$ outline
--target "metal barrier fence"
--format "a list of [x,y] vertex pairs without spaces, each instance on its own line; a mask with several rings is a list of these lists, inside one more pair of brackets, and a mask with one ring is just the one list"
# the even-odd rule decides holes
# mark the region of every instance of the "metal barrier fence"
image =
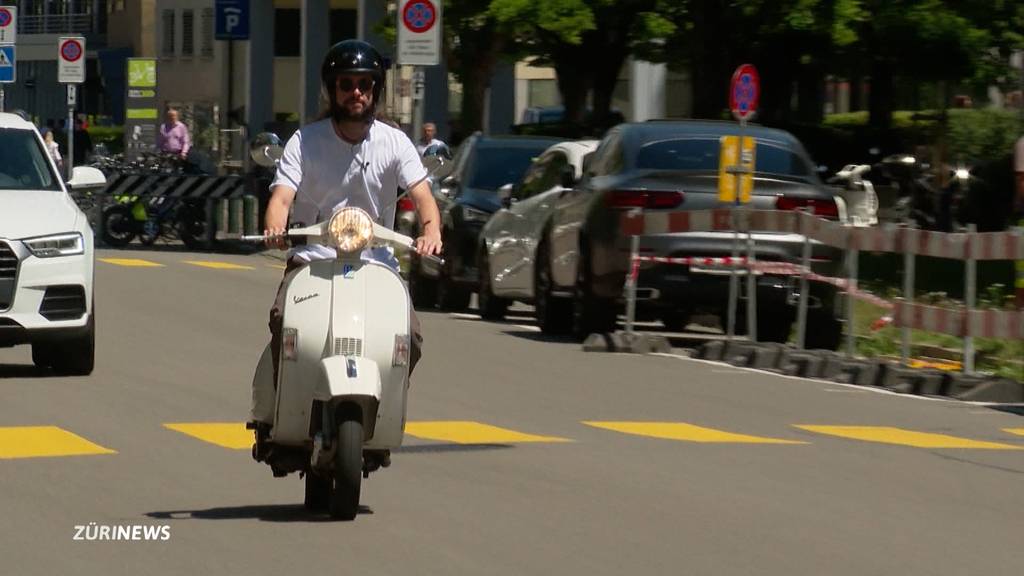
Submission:
[[[633,334],[639,264],[645,262],[728,267],[747,270],[749,280],[756,273],[800,276],[800,298],[797,319],[797,347],[804,348],[807,314],[809,281],[825,282],[838,287],[846,293],[847,355],[854,356],[854,299],[864,299],[894,310],[894,325],[901,328],[901,359],[904,366],[909,363],[911,329],[934,331],[964,338],[964,372],[973,373],[974,337],[1024,339],[1024,310],[976,310],[976,262],[980,260],[1024,260],[1024,229],[1015,228],[1005,232],[975,233],[973,225],[963,233],[941,233],[888,224],[880,227],[856,227],[818,217],[803,211],[728,209],[683,212],[663,212],[649,213],[637,210],[624,214],[621,221],[621,232],[631,237],[631,265],[626,279],[627,303],[627,333]],[[739,231],[747,235],[747,258],[672,258],[641,256],[639,252],[639,236],[653,234]],[[964,307],[953,309],[914,304],[915,260],[918,255],[966,261]],[[902,253],[904,257],[903,296],[894,305],[857,288],[857,263],[860,249],[878,252]],[[801,234],[804,238],[801,262],[757,262],[754,257],[754,237],[751,231]],[[810,262],[812,241],[846,250],[846,278],[827,277],[812,272]],[[748,291],[748,309],[755,309],[756,289]],[[735,310],[737,296],[731,292],[729,308]]]
[[258,233],[263,229],[259,219],[259,198],[250,192],[251,185],[241,176],[139,174],[135,173],[113,173],[108,175],[106,187],[93,193],[93,203],[99,215],[94,229],[98,235],[102,234],[103,221],[102,213],[111,198],[160,196],[176,201],[201,201],[205,202],[206,222],[214,224],[206,227],[206,245],[210,248],[216,240]]

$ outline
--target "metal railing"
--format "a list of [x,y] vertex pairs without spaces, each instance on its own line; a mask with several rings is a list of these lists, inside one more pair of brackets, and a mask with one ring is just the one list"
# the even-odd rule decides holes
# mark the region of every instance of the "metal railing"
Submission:
[[18,20],[18,34],[48,34],[71,33],[95,33],[93,14],[82,13],[80,14],[19,15]]

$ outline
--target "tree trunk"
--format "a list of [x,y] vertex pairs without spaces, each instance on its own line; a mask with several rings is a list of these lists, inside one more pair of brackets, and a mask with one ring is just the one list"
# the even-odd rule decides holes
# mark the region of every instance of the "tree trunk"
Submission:
[[875,59],[872,63],[869,94],[869,109],[870,125],[877,129],[888,129],[892,126],[893,96],[893,84],[894,80],[891,65],[883,56]]
[[626,46],[611,46],[602,60],[602,66],[596,70],[593,87],[593,115],[595,126],[608,126],[610,121],[611,105],[615,89],[617,87],[621,69],[626,59]]
[[863,109],[863,100],[862,96],[863,84],[863,77],[859,74],[855,73],[850,76],[849,81],[849,112],[855,112]]
[[487,67],[488,69],[470,63],[467,70],[461,75],[463,92],[462,99],[462,107],[460,115],[460,127],[463,137],[467,136],[478,130],[482,130],[485,121],[484,114],[486,90],[489,86],[493,66]]
[[564,122],[579,125],[584,121],[587,97],[594,84],[594,73],[589,59],[583,56],[584,52],[580,47],[566,48],[553,55],[554,66],[556,71],[556,80],[565,110]]
[[811,124],[820,124],[824,118],[824,98],[825,94],[824,85],[824,71],[818,62],[812,62],[801,67],[798,88],[798,104],[797,117],[800,121]]

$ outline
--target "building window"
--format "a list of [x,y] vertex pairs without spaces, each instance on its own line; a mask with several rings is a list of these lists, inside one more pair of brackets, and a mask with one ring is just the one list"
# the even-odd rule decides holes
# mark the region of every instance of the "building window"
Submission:
[[194,11],[190,9],[182,10],[182,55],[186,57],[191,57],[195,55],[194,38]]
[[165,9],[162,14],[162,27],[163,29],[161,54],[166,57],[172,57],[175,53],[175,11],[172,9]]
[[214,13],[213,8],[203,8],[201,15],[201,45],[200,49],[202,57],[212,57],[214,54],[213,44],[214,36]]

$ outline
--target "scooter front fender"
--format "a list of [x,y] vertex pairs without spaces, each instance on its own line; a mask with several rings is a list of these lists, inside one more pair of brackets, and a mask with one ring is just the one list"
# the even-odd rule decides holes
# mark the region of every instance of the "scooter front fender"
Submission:
[[382,394],[382,387],[379,369],[376,362],[362,357],[332,356],[321,360],[321,377],[314,388],[313,395],[314,400],[319,400],[334,408],[343,403],[352,403],[358,405],[362,411],[364,431],[367,439],[372,437]]

